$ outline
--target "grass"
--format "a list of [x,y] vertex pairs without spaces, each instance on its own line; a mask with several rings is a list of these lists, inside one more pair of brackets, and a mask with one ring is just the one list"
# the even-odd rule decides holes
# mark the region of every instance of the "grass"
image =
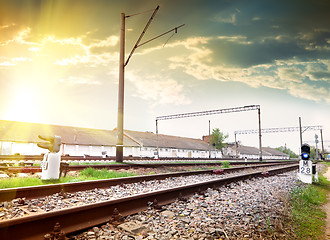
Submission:
[[292,226],[296,235],[297,239],[324,239],[325,225],[326,213],[322,210],[322,205],[327,202],[327,195],[329,191],[330,182],[323,176],[319,173],[319,182],[313,184],[303,185],[302,187],[298,187],[291,192],[291,196],[290,201],[291,208]]
[[110,162],[89,162],[85,161],[87,162],[70,162],[69,165],[105,165],[120,164],[124,164],[126,163]]
[[77,177],[67,176],[61,178],[57,180],[53,179],[49,180],[42,180],[36,177],[16,178],[0,179],[0,189],[9,188],[23,187],[32,186],[52,184],[72,182],[75,182],[91,180],[105,179],[125,177],[131,176],[135,176],[136,174],[129,173],[125,172],[109,171],[107,169],[103,169],[99,170],[91,168],[87,168],[82,170]]
[[230,168],[230,162],[228,161],[223,161],[222,164],[222,168]]
[[86,168],[80,172],[80,177],[85,178],[89,180],[105,179],[116,178],[132,176],[134,176],[134,174],[129,173],[125,172],[111,171],[109,171],[106,169],[97,170],[93,168]]

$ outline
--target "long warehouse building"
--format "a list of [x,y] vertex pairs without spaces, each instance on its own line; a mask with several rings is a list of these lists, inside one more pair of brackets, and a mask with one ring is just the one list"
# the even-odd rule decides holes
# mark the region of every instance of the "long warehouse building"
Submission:
[[[116,152],[116,142],[117,130],[106,130],[54,125],[43,124],[23,122],[0,120],[0,155],[12,155],[16,154],[25,155],[39,155],[47,152],[47,150],[38,147],[37,143],[43,141],[38,138],[38,135],[51,136],[56,134],[62,138],[61,155],[80,156],[88,155],[91,156],[115,156]],[[212,158],[222,156],[221,152],[210,147],[208,143],[200,139],[181,137],[159,134],[158,136],[152,132],[144,132],[124,130],[124,156],[145,157],[153,158],[157,153],[157,148],[159,153],[159,157],[175,157],[198,158],[208,158],[210,153]],[[259,150],[253,147],[240,146],[238,150],[239,152],[239,157],[255,158],[258,154]],[[287,155],[274,149],[263,149],[264,153],[263,159],[278,158],[283,159],[288,157]],[[233,152],[232,146],[228,145],[228,149],[223,152]]]

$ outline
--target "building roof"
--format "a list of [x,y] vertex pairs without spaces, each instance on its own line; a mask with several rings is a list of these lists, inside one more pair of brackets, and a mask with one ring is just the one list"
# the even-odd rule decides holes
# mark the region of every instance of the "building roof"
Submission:
[[[34,123],[0,120],[0,141],[30,143],[37,143],[43,141],[38,138],[38,135],[49,136],[60,135],[63,143],[73,145],[116,146],[117,130],[109,130],[85,128],[67,126],[53,125]],[[124,146],[139,147],[149,147],[156,148],[157,146],[161,148],[169,148],[184,149],[208,151],[209,147],[208,143],[200,139],[182,137],[159,134],[157,140],[157,135],[152,132],[143,132],[128,130],[124,130]],[[239,145],[238,150],[240,154],[253,155],[259,155],[259,150],[258,148]],[[269,147],[263,147],[263,155],[287,156],[285,153]]]
[[[259,148],[246,146],[240,145],[238,147],[238,151],[240,154],[247,155],[259,155]],[[287,157],[288,155],[276,149],[268,147],[262,147],[262,155],[265,156],[278,156]]]
[[[65,126],[34,123],[12,121],[0,120],[0,141],[31,143],[35,143],[43,141],[38,138],[38,135],[49,136],[55,136],[53,135],[61,136],[62,143],[67,144],[106,146],[116,146],[117,130],[108,130],[85,128]],[[208,144],[199,139],[186,138],[159,134],[158,139],[158,146],[162,148],[193,149],[191,150],[208,150]],[[143,132],[127,130],[124,130],[124,146],[131,146],[157,147],[157,135],[151,132]]]
[[268,147],[262,147],[263,153],[263,154],[265,153],[269,153],[269,155],[276,156],[288,156],[288,154],[282,152],[276,149]]
[[159,134],[158,133],[158,138],[157,140],[157,135],[152,132],[142,132],[127,130],[123,131],[127,137],[129,137],[135,141],[141,146],[153,147],[157,147],[157,141],[158,143],[158,147],[163,148],[173,148],[184,149],[199,150],[203,150],[205,151],[209,150],[209,144],[200,139],[189,138],[174,136]]
[[[116,131],[97,129],[84,128],[65,126],[53,125],[34,123],[11,121],[0,120],[0,141],[34,143],[43,141],[38,138],[38,135],[49,136],[55,136],[53,135],[61,136],[62,143],[66,144],[89,145],[93,145],[116,146]],[[138,144],[130,139],[124,137],[124,145],[129,146],[138,146]]]

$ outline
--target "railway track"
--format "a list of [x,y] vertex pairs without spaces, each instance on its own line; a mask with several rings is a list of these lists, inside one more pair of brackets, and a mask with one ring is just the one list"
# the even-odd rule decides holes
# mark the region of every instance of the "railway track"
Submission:
[[[181,172],[158,174],[148,175],[132,177],[127,177],[111,179],[89,181],[77,182],[73,183],[55,184],[38,186],[17,188],[0,189],[0,202],[9,201],[16,198],[23,198],[30,199],[35,198],[42,197],[56,193],[63,192],[73,192],[89,190],[95,188],[105,188],[116,185],[121,184],[127,184],[145,181],[156,180],[160,180],[171,177],[186,176],[205,174],[212,174],[216,170],[200,170],[198,171],[193,171]],[[217,170],[220,174],[244,170],[247,169],[251,169],[261,167],[256,165],[255,166],[227,168],[225,169]],[[282,165],[287,163],[269,163],[267,164],[263,164],[262,167],[269,167]]]
[[6,220],[0,222],[0,239],[44,239],[44,235],[51,232],[57,222],[60,222],[61,230],[68,234],[110,221],[113,222],[117,221],[119,217],[117,210],[119,210],[121,216],[127,216],[145,210],[150,202],[158,203],[160,205],[164,205],[174,201],[178,198],[188,197],[196,192],[204,191],[208,188],[216,188],[220,186],[231,182],[238,181],[254,177],[258,177],[280,173],[297,169],[298,164],[293,164],[286,166],[274,167],[266,172],[263,170],[254,171],[251,173],[246,173],[235,176],[226,176],[219,179],[210,180],[168,189],[157,190],[152,192],[144,193],[117,199],[111,200],[80,206],[57,210],[55,211]]
[[[171,163],[169,162],[147,163],[142,163],[138,162],[139,163],[129,162],[121,164],[99,164],[95,165],[91,164],[81,165],[70,165],[67,167],[67,171],[80,171],[84,169],[89,167],[97,169],[102,169],[104,168],[114,170],[124,169],[149,168],[169,167],[188,166],[198,166],[196,165],[214,166],[221,165],[223,161],[209,162],[203,162],[199,161],[193,162],[180,162],[182,163],[175,162]],[[37,166],[7,167],[1,166],[0,170],[5,171],[16,173],[19,172],[26,172],[24,173],[33,172],[41,172],[41,168]],[[263,165],[273,163],[288,163],[286,164],[298,162],[296,161],[272,161],[262,162],[254,161],[250,161],[245,164],[250,165],[256,165],[254,164]],[[243,161],[229,161],[230,165],[243,165],[246,163]]]

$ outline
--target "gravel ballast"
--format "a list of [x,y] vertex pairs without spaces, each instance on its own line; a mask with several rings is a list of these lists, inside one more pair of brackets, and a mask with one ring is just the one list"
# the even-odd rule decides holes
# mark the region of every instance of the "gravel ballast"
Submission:
[[138,214],[126,217],[125,222],[133,228],[126,228],[125,225],[114,226],[110,223],[104,225],[100,227],[97,227],[72,238],[77,240],[84,239],[96,239],[100,240],[119,239],[155,239],[159,240],[176,239],[203,239],[207,240],[222,239],[290,239],[292,232],[283,225],[283,219],[287,217],[285,204],[289,192],[298,185],[296,171],[269,177],[252,179],[230,184],[216,189],[209,189],[202,195],[196,194],[185,202],[179,201],[163,207],[163,210],[155,210],[151,208]]
[[[281,225],[286,214],[285,200],[289,192],[298,185],[296,171],[292,171],[279,175],[252,179],[229,184],[216,189],[209,189],[203,194],[196,194],[184,202],[180,201],[164,206],[162,210],[155,210],[151,208],[138,214],[126,217],[124,225],[115,226],[110,223],[97,227],[71,238],[76,240],[89,239],[191,239],[284,239],[291,234]],[[112,186],[106,189],[96,189],[73,193],[59,193],[43,198],[23,201],[16,199],[10,202],[0,203],[0,220],[9,219],[30,214],[34,212],[49,212],[54,210],[120,198],[179,186],[242,174],[242,171],[223,175],[209,174],[181,177],[170,178],[145,182]],[[245,170],[244,173],[257,171]]]

